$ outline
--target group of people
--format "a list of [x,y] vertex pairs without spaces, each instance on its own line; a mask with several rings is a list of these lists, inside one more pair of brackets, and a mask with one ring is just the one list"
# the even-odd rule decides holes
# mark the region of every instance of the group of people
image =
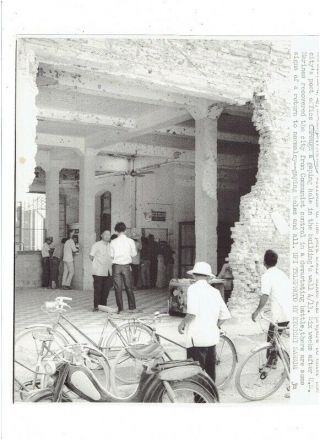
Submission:
[[[179,333],[186,333],[187,358],[191,358],[199,362],[202,367],[215,382],[216,376],[216,346],[219,340],[219,328],[223,322],[231,317],[230,313],[218,290],[209,285],[209,280],[213,276],[210,265],[205,262],[198,262],[189,273],[196,280],[187,290],[187,312],[185,317],[178,326]],[[290,321],[291,309],[291,284],[287,275],[277,267],[278,255],[272,250],[266,250],[264,257],[264,264],[266,271],[261,277],[260,301],[256,309],[252,314],[252,320],[256,321],[258,315],[270,299],[271,318],[272,322],[277,324],[280,334]],[[278,360],[277,353],[271,351],[267,355],[265,366],[272,369]],[[268,342],[273,339],[275,328],[274,324],[270,324],[267,337]]]
[[97,311],[99,305],[106,305],[110,289],[114,286],[118,311],[120,313],[124,310],[122,292],[122,286],[124,285],[128,300],[128,307],[130,311],[136,310],[136,303],[133,288],[133,260],[138,254],[137,245],[134,240],[126,236],[126,225],[122,222],[118,222],[115,227],[116,234],[111,235],[110,231],[104,231],[101,235],[101,240],[93,244],[89,256],[92,262],[92,269],[94,292],[94,304],[93,311]]
[[[117,306],[120,313],[123,309],[123,300],[122,295],[123,285],[127,295],[129,310],[135,310],[136,308],[134,289],[139,288],[147,289],[154,287],[164,287],[159,283],[160,273],[165,280],[164,283],[168,283],[172,272],[173,260],[173,252],[169,245],[165,242],[156,242],[152,233],[147,237],[139,237],[136,233],[132,233],[131,238],[126,235],[126,225],[122,222],[118,222],[115,227],[115,234],[111,235],[110,231],[104,231],[101,235],[101,240],[93,244],[90,253],[90,258],[92,262],[92,268],[94,291],[94,304],[93,311],[97,311],[99,305],[106,305],[110,290],[114,285]],[[163,261],[163,267],[161,267],[161,261]]]
[[133,261],[134,281],[136,287],[140,287],[145,289],[157,287],[161,288],[167,286],[173,275],[173,267],[174,261],[173,256],[174,252],[170,246],[166,241],[162,241],[156,242],[153,234],[149,234],[148,237],[142,237],[140,242],[138,237],[133,236],[137,247],[137,255]]
[[61,241],[61,245],[57,246],[53,246],[53,237],[48,237],[46,238],[41,251],[42,257],[42,287],[51,288],[55,288],[60,287],[64,290],[71,290],[71,284],[74,274],[74,255],[78,250],[75,243],[75,239],[71,233],[69,239],[64,237]]
[[[114,286],[118,312],[122,312],[124,308],[122,295],[123,285],[127,295],[129,311],[136,311],[134,288],[141,280],[143,287],[151,287],[155,285],[156,273],[155,258],[161,255],[171,262],[173,252],[167,247],[156,244],[152,235],[147,238],[142,237],[141,241],[134,235],[130,239],[126,234],[126,225],[122,222],[118,222],[115,227],[116,234],[111,235],[110,231],[104,231],[101,235],[101,240],[93,244],[89,256],[92,262],[94,297],[93,311],[97,311],[99,305],[106,305],[110,289]],[[205,262],[197,262],[192,270],[188,272],[195,279],[195,283],[191,284],[187,292],[187,314],[178,326],[179,333],[186,333],[187,358],[191,358],[198,362],[214,381],[216,377],[216,346],[219,340],[220,327],[223,322],[232,317],[219,291],[210,285],[209,281],[213,276],[211,266]],[[290,320],[291,308],[291,282],[285,273],[276,267],[279,256],[272,250],[266,250],[264,257],[265,272],[261,277],[260,301],[256,309],[252,314],[252,321],[256,320],[258,315],[270,299],[271,320],[278,325],[280,331],[287,326]],[[62,288],[69,288],[74,271],[73,262],[73,253],[77,251],[73,238],[69,238],[64,244],[63,253],[63,270]],[[48,237],[42,249],[43,271],[43,282],[48,283],[58,276],[55,268],[52,243],[52,237]],[[277,361],[277,354],[266,359],[266,366],[271,368]],[[273,324],[270,324],[266,341],[272,340],[275,328]]]

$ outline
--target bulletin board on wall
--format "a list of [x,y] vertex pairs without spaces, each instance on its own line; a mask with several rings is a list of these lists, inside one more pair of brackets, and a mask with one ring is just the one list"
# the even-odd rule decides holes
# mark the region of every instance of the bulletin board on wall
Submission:
[[158,229],[163,230],[172,228],[173,214],[173,209],[172,205],[168,204],[152,203],[146,203],[143,208],[143,210],[140,221],[141,227],[147,229]]

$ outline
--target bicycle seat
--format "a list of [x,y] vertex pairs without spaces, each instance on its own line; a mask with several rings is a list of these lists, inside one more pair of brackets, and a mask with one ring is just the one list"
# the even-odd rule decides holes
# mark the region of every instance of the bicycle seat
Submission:
[[144,360],[154,359],[159,358],[163,356],[164,350],[162,346],[158,343],[155,342],[155,343],[136,345],[128,347],[126,349],[130,355],[137,359]]

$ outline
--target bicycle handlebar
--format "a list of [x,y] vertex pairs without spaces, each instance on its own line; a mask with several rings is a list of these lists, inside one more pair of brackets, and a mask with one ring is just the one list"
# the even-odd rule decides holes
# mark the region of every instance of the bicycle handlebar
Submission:
[[49,312],[56,312],[54,311],[63,312],[67,310],[67,309],[71,309],[70,305],[64,302],[65,301],[72,301],[72,298],[68,297],[56,297],[54,301],[46,301],[42,307],[40,308],[44,311]]

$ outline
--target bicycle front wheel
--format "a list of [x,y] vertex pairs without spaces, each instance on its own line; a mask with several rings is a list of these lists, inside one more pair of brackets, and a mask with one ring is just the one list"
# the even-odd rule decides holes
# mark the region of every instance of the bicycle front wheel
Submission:
[[232,341],[225,335],[221,335],[219,342],[216,346],[216,386],[220,389],[226,386],[232,378],[236,367],[237,359],[237,355],[235,347]]
[[[29,395],[25,402],[37,402],[35,403],[42,402],[53,402],[53,390],[45,388]],[[66,393],[62,393],[61,402],[72,402],[72,400]]]
[[39,388],[43,373],[41,369],[43,362],[50,358],[51,358],[67,344],[66,338],[61,334],[53,330],[49,327],[39,325],[25,330],[16,337],[15,344],[15,357],[14,376],[16,380],[16,384],[20,384],[19,390],[22,401],[26,390],[31,391]]
[[[277,360],[278,361],[270,366],[267,363],[271,346],[267,345],[256,350],[247,357],[239,368],[236,375],[236,386],[238,391],[245,399],[253,401],[262,400],[270,396],[280,388],[287,376],[285,367],[281,358],[278,355]],[[289,360],[288,354],[285,353],[286,358]]]

